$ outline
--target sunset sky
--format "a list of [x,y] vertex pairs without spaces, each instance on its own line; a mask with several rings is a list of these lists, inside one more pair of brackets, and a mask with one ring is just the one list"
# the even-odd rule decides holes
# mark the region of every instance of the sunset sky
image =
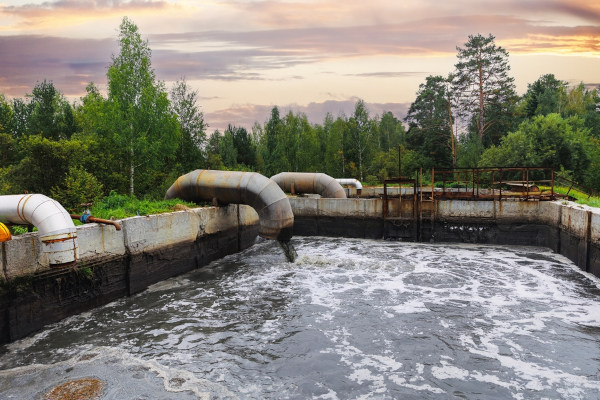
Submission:
[[174,81],[183,77],[200,94],[200,105],[211,132],[231,124],[251,128],[254,122],[265,123],[274,104],[284,113],[289,109],[306,113],[311,123],[322,123],[326,112],[352,114],[357,98],[365,101],[372,116],[389,110],[401,119],[427,75],[448,75],[456,62],[456,46],[463,46],[469,34],[494,34],[497,43],[510,52],[511,75],[515,78],[518,94],[524,93],[528,85],[547,72],[570,83],[600,84],[600,1],[594,0],[318,0],[168,0],[164,1],[124,0],[0,1],[0,92],[9,97],[21,97],[31,92],[37,81],[50,80],[70,100],[77,101],[90,81],[106,89],[106,71],[112,55],[118,53],[117,36],[122,17],[127,16],[136,24],[152,50],[152,64],[158,77],[169,89]]

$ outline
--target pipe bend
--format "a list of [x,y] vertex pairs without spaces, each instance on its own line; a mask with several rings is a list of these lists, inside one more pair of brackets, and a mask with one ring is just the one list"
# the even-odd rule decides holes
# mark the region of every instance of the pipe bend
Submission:
[[166,192],[165,199],[178,198],[187,201],[210,201],[214,199],[223,204],[245,204],[254,208],[259,216],[259,235],[267,239],[288,240],[292,237],[293,224],[294,218],[290,203],[285,194],[276,184],[259,173],[251,172],[207,170],[195,170],[178,178]]
[[346,185],[353,186],[358,190],[362,190],[362,185],[360,181],[356,179],[352,178],[337,178],[336,181],[342,185]]
[[38,230],[38,236],[42,244],[42,251],[46,253],[50,264],[62,264],[75,261],[78,257],[77,231],[69,214],[60,203],[42,194],[23,194],[19,195],[12,195],[0,196],[0,222],[4,222],[21,225],[34,225]]
[[292,192],[292,185],[295,193],[309,193],[318,194],[323,198],[346,198],[345,192],[341,185],[332,177],[323,173],[288,172],[283,172],[270,177],[283,191]]

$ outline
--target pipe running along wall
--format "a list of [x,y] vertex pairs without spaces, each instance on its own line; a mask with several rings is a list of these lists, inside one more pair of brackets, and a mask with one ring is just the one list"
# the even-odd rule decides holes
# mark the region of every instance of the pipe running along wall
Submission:
[[232,171],[196,170],[178,178],[166,192],[165,199],[178,198],[188,201],[211,201],[215,200],[223,204],[245,204],[254,208],[259,216],[259,236],[269,239],[276,239],[280,241],[289,241],[293,233],[294,216],[288,199],[281,189],[275,183],[259,173]]
[[23,194],[19,195],[8,195],[0,196],[0,222],[21,225],[34,225],[38,230],[38,236],[40,240],[42,252],[46,254],[49,265],[63,264],[76,261],[78,257],[78,249],[77,232],[69,213],[56,201],[42,194]]
[[346,193],[340,184],[332,177],[323,173],[282,172],[270,178],[283,190],[287,192],[302,193],[309,193],[318,194],[323,198],[346,198]]

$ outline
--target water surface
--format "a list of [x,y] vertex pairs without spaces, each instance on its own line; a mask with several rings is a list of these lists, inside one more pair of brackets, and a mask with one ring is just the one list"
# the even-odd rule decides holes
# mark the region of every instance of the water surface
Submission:
[[543,398],[596,399],[600,392],[600,280],[580,271],[567,259],[541,248],[470,245],[425,244],[313,237],[291,239],[299,255],[295,263],[288,263],[276,242],[264,241],[241,253],[229,256],[204,268],[155,285],[143,293],[64,320],[31,337],[1,348],[0,364],[0,398],[28,399],[38,397],[52,386],[69,379],[91,376],[107,380],[106,399],[236,398],[243,399],[398,399],[494,398],[534,399]]

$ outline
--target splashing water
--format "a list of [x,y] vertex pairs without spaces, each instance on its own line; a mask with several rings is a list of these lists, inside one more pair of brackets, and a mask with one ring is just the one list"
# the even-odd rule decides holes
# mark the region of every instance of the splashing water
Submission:
[[295,261],[297,257],[297,253],[294,247],[291,242],[291,240],[286,241],[282,240],[279,240],[278,243],[282,250],[283,250],[287,260],[291,263],[295,262]]
[[472,245],[422,244],[366,240],[294,237],[298,257],[294,264],[284,260],[274,241],[266,240],[199,270],[153,285],[145,292],[61,321],[28,338],[0,348],[0,398],[30,399],[65,381],[90,376],[106,381],[106,398],[315,399],[405,399],[488,398],[517,399],[549,398],[598,399],[600,360],[600,279],[580,271],[565,258],[542,248]]

